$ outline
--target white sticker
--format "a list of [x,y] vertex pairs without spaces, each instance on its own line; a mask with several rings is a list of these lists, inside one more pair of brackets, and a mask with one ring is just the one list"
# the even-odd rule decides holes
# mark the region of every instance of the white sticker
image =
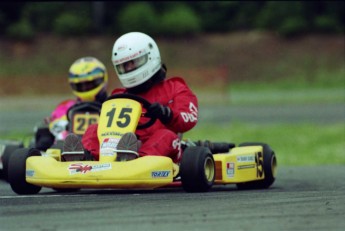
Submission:
[[255,154],[249,154],[251,155],[246,155],[238,156],[237,158],[237,162],[255,162]]
[[227,163],[226,164],[226,171],[227,177],[232,178],[234,177],[235,169],[235,163],[229,162]]

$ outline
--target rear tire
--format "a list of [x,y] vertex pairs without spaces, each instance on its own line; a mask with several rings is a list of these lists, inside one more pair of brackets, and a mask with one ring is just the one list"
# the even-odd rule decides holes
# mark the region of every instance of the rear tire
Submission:
[[26,182],[26,159],[32,156],[41,156],[40,150],[36,149],[22,148],[15,151],[14,151],[12,155],[10,157],[8,164],[8,180],[10,184],[13,191],[18,194],[34,194],[38,193],[41,189],[42,187],[31,184]]
[[262,146],[263,148],[263,168],[264,174],[265,176],[263,180],[241,183],[236,184],[238,189],[242,190],[255,189],[264,189],[268,188],[274,183],[275,179],[277,164],[277,160],[275,154],[275,153],[270,147],[268,144],[257,142],[249,142],[247,143],[243,143],[239,145],[239,147],[250,146]]
[[8,180],[8,165],[9,159],[12,153],[16,150],[24,147],[23,142],[19,141],[18,142],[14,141],[12,142],[11,140],[11,143],[6,144],[6,143],[4,144],[5,146],[2,157],[3,169],[2,171],[3,179]]
[[204,192],[208,191],[213,185],[215,178],[215,163],[211,152],[208,148],[204,147],[193,146],[191,147],[187,147],[184,151],[181,162],[180,169],[180,173],[182,185],[183,189],[187,192]]

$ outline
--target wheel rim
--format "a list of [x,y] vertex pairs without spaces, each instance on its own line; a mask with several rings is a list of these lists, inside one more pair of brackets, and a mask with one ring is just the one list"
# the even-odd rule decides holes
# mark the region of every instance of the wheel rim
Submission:
[[213,181],[215,172],[214,161],[213,162],[212,158],[208,157],[205,161],[204,169],[205,171],[205,176],[208,182],[209,180],[209,182]]

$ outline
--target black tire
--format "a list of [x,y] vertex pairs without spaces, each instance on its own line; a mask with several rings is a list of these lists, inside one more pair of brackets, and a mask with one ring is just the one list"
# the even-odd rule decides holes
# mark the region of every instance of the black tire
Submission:
[[243,143],[239,145],[239,147],[250,146],[262,146],[263,148],[263,168],[264,174],[265,176],[263,180],[253,181],[252,182],[240,183],[237,184],[237,188],[241,190],[256,189],[266,189],[268,188],[274,183],[275,179],[277,165],[277,161],[275,153],[268,144],[257,142],[246,142],[248,143]]
[[16,150],[20,148],[23,148],[24,146],[23,142],[19,141],[17,142],[13,142],[6,144],[4,144],[5,146],[2,157],[1,156],[2,160],[3,168],[2,173],[3,179],[6,180],[8,179],[8,165],[9,159],[12,153]]
[[41,189],[42,187],[31,184],[26,182],[26,159],[32,156],[40,156],[41,154],[39,150],[38,149],[20,148],[22,149],[17,149],[10,157],[8,165],[8,180],[10,184],[13,191],[18,194],[34,194],[38,193]]
[[182,185],[183,189],[187,192],[204,192],[208,191],[213,185],[215,178],[215,163],[211,152],[208,148],[204,147],[193,146],[191,147],[187,147],[184,151],[181,162],[180,167],[180,173]]

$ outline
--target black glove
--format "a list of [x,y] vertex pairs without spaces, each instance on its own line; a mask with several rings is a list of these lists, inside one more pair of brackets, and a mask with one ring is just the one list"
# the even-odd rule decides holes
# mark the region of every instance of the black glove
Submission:
[[146,115],[147,117],[156,118],[160,120],[163,124],[166,124],[170,122],[172,118],[172,113],[171,109],[167,106],[164,106],[157,102],[151,104],[146,113]]

